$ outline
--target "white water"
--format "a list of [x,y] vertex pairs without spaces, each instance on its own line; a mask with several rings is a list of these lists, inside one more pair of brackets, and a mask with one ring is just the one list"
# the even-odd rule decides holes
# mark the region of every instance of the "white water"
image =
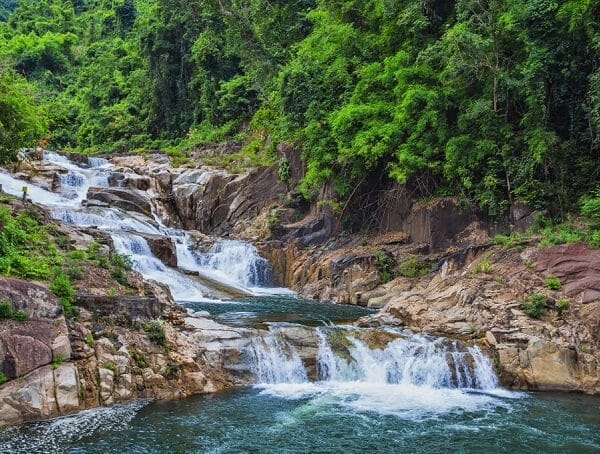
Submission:
[[[411,419],[437,415],[455,411],[473,411],[500,403],[498,397],[519,397],[518,393],[511,393],[498,388],[498,381],[490,362],[476,346],[462,349],[456,344],[445,340],[410,334],[389,342],[385,348],[372,348],[355,336],[359,331],[355,329],[325,328],[316,329],[319,340],[316,358],[318,380],[311,381],[296,349],[285,340],[284,329],[272,327],[269,336],[255,339],[248,351],[250,366],[263,393],[290,399],[300,399],[309,398],[316,402],[338,405],[356,410],[395,415]],[[345,339],[341,347],[339,339]]]
[[[81,203],[86,197],[90,187],[107,187],[113,167],[106,159],[88,157],[89,168],[73,163],[66,157],[57,153],[44,151],[44,161],[63,168],[66,172],[59,175],[60,186],[57,192],[52,192],[16,178],[6,172],[0,172],[0,182],[5,192],[17,196],[21,196],[23,185],[28,187],[27,195],[32,201],[51,208],[52,217],[61,221],[83,227],[95,227],[108,232],[111,236],[118,252],[130,257],[134,268],[146,278],[167,284],[170,288],[174,298],[179,301],[195,301],[211,299],[211,291],[192,277],[165,265],[153,255],[145,239],[138,234],[148,234],[166,236],[175,242],[179,267],[191,271],[196,271],[231,287],[236,287],[250,294],[263,293],[246,287],[258,287],[267,283],[268,266],[251,245],[239,241],[223,242],[208,254],[203,255],[196,252],[187,232],[166,227],[157,215],[152,219],[137,213],[127,212],[114,208],[86,207]],[[265,289],[266,292],[276,292],[277,289]]]

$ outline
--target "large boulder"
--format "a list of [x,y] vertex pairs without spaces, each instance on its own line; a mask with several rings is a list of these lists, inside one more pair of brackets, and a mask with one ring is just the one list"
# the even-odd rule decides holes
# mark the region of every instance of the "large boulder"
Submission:
[[113,187],[109,188],[93,187],[88,190],[87,197],[87,201],[97,201],[105,203],[111,206],[119,208],[125,211],[137,212],[152,218],[152,206],[149,198],[147,194],[141,191],[133,189],[117,188]]
[[9,300],[15,310],[23,310],[27,313],[30,320],[54,319],[60,314],[61,309],[57,299],[47,288],[37,284],[17,279],[4,277],[0,277],[0,300]]

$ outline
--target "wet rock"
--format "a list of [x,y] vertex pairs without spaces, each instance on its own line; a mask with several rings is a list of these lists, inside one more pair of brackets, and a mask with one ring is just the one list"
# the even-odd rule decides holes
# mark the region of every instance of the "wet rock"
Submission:
[[144,215],[150,217],[152,216],[152,208],[151,203],[147,195],[143,192],[133,189],[111,188],[105,188],[93,187],[88,190],[87,197],[87,201],[98,201],[109,204],[109,206],[116,207],[126,211],[136,212]]
[[146,240],[152,253],[166,265],[172,267],[177,267],[177,251],[173,239],[164,236],[144,234],[142,235]]

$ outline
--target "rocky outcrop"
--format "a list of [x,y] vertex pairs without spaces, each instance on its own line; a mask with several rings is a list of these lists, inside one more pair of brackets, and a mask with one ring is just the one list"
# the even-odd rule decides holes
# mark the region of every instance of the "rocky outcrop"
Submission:
[[137,190],[117,188],[112,187],[108,188],[93,187],[88,190],[87,199],[90,202],[95,201],[100,202],[109,206],[116,207],[126,211],[136,212],[144,215],[150,217],[152,216],[152,206],[147,194],[141,191]]
[[[593,291],[600,280],[600,272],[594,264],[600,263],[600,251],[594,251],[581,244],[546,248],[529,248],[521,253],[496,248],[473,257],[463,266],[450,260],[444,262],[439,272],[420,279],[401,278],[391,282],[378,291],[364,295],[369,305],[383,306],[383,313],[376,318],[382,323],[396,324],[431,334],[473,340],[487,345],[496,356],[498,369],[503,382],[507,386],[524,389],[581,391],[591,393],[600,393],[600,357],[598,353],[598,315],[600,300],[593,297]],[[523,311],[522,302],[533,293],[544,294],[547,302],[541,319],[532,318]],[[545,287],[545,276],[560,275],[561,290],[551,290]],[[485,256],[492,266],[485,274],[476,264]],[[558,299],[567,299],[570,303],[568,310],[560,310],[555,303]],[[574,251],[579,251],[578,259],[568,254]],[[582,263],[591,263],[578,268],[579,256]]]

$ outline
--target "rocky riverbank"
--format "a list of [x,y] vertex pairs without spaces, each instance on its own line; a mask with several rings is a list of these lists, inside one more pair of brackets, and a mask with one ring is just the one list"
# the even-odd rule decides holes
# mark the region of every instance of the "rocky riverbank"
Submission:
[[[454,199],[440,199],[424,203],[396,197],[383,213],[385,220],[368,234],[345,234],[327,206],[305,204],[292,189],[302,174],[295,165],[289,181],[280,181],[275,166],[235,175],[210,167],[172,168],[168,157],[159,154],[146,156],[115,156],[109,160],[115,168],[106,187],[90,187],[82,204],[90,209],[112,207],[127,211],[131,217],[155,215],[168,226],[188,228],[198,250],[208,250],[215,240],[210,235],[240,238],[253,242],[272,267],[277,284],[294,289],[305,297],[381,309],[378,315],[360,320],[359,326],[375,328],[368,341],[383,348],[393,339],[380,328],[398,327],[459,340],[467,345],[477,344],[495,358],[495,366],[504,385],[518,389],[600,392],[600,252],[581,244],[539,247],[534,236],[512,245],[495,245],[490,236],[501,227],[473,213],[465,212]],[[14,424],[143,397],[170,399],[220,390],[250,381],[251,372],[241,356],[252,340],[267,333],[252,329],[226,327],[200,314],[189,314],[173,301],[169,289],[128,270],[125,281],[117,279],[100,266],[86,266],[77,284],[78,317],[65,317],[56,296],[43,283],[1,278],[0,297],[9,300],[16,310],[27,312],[27,321],[0,320],[0,366],[8,381],[0,386],[0,425]],[[67,239],[66,250],[87,249],[96,243],[110,256],[115,246],[104,232],[51,220],[48,211],[42,214]],[[313,329],[289,328],[279,334],[296,348],[310,375],[314,373],[318,341]],[[61,165],[33,162],[17,177],[54,191],[67,171]],[[169,238],[142,233],[154,255],[173,268],[178,260],[175,244]],[[544,299],[535,318],[527,314],[522,303],[532,298]],[[513,213],[513,228],[527,226],[531,212]],[[281,149],[290,163],[296,159],[288,148]],[[8,201],[14,211],[23,209],[19,201]],[[557,278],[558,285],[548,286],[549,277]]]

